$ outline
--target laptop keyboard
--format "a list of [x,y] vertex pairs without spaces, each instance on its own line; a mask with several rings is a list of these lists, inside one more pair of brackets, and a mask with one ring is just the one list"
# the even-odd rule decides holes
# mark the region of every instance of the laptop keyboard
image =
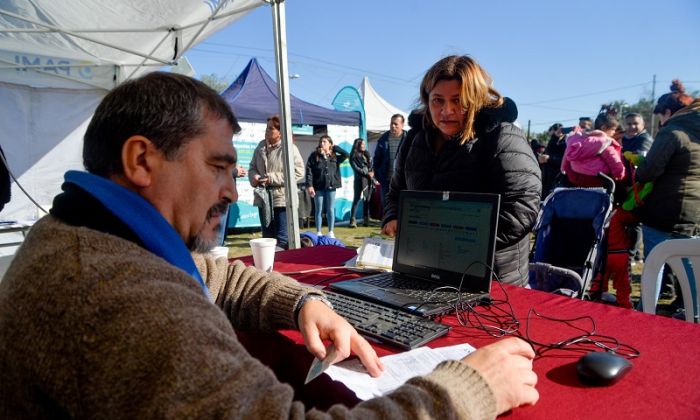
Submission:
[[[428,284],[424,281],[420,281],[404,277],[397,277],[395,273],[387,272],[363,279],[359,280],[364,283],[384,289],[393,288],[400,289],[400,294],[415,298],[419,302],[432,302],[445,303],[456,302],[459,296],[455,290],[441,290],[435,291],[436,285]],[[478,295],[473,293],[462,292],[462,300],[467,301]]]
[[449,331],[449,327],[421,317],[345,295],[340,294],[325,290],[324,292],[338,314],[345,318],[362,336],[404,349],[411,349],[421,346],[438,337],[444,335]]

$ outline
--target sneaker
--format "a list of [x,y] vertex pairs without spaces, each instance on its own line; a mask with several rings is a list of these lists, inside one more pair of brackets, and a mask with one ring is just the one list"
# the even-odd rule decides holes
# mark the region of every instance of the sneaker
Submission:
[[316,235],[319,236],[323,236],[321,231],[317,231]]
[[352,228],[356,228],[357,226],[356,221],[354,218],[350,220],[350,222],[349,227]]
[[325,235],[331,238],[335,238],[335,236],[333,232],[334,231],[329,231],[327,235]]
[[680,320],[686,320],[685,308],[679,308],[675,310],[675,312],[671,315],[671,319],[672,318]]

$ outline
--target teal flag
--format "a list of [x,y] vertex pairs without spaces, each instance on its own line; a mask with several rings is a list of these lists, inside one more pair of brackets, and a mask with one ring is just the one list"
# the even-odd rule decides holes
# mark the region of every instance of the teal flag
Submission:
[[355,111],[360,112],[361,116],[360,130],[360,134],[363,139],[367,140],[366,120],[363,100],[357,88],[350,86],[346,86],[339,90],[332,102],[334,109],[338,111]]

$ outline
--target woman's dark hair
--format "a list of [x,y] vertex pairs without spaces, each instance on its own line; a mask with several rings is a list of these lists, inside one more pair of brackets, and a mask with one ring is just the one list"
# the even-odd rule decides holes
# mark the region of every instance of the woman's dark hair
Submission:
[[207,118],[224,119],[228,121],[234,133],[240,132],[240,127],[228,104],[213,90],[200,81],[179,74],[160,72],[152,72],[142,77],[124,82],[107,94],[97,108],[89,124],[84,137],[83,162],[88,172],[104,177],[123,172],[121,153],[124,143],[132,136],[139,135],[145,137],[171,161],[186,143],[207,131]]
[[685,93],[685,89],[682,83],[678,79],[674,79],[670,87],[671,92],[663,95],[659,98],[653,112],[655,114],[662,114],[669,110],[673,114],[682,108],[690,104],[693,100],[693,98]]
[[563,128],[563,125],[560,123],[556,123],[551,126],[550,127],[548,131],[553,132],[561,128]]
[[364,142],[364,138],[356,138],[354,141],[351,151],[351,156],[352,156],[356,155],[354,154],[363,155],[368,163],[370,162],[370,155],[366,147],[364,151],[360,151],[360,145]]
[[617,117],[617,110],[610,104],[603,104],[594,122],[594,130],[603,130],[616,129],[619,125],[619,121]]

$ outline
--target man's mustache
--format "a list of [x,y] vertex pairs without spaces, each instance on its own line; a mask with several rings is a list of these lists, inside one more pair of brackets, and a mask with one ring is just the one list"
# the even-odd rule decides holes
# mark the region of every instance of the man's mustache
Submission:
[[229,205],[228,201],[223,200],[218,203],[210,208],[207,215],[207,220],[210,220],[211,218],[225,214],[227,210]]

